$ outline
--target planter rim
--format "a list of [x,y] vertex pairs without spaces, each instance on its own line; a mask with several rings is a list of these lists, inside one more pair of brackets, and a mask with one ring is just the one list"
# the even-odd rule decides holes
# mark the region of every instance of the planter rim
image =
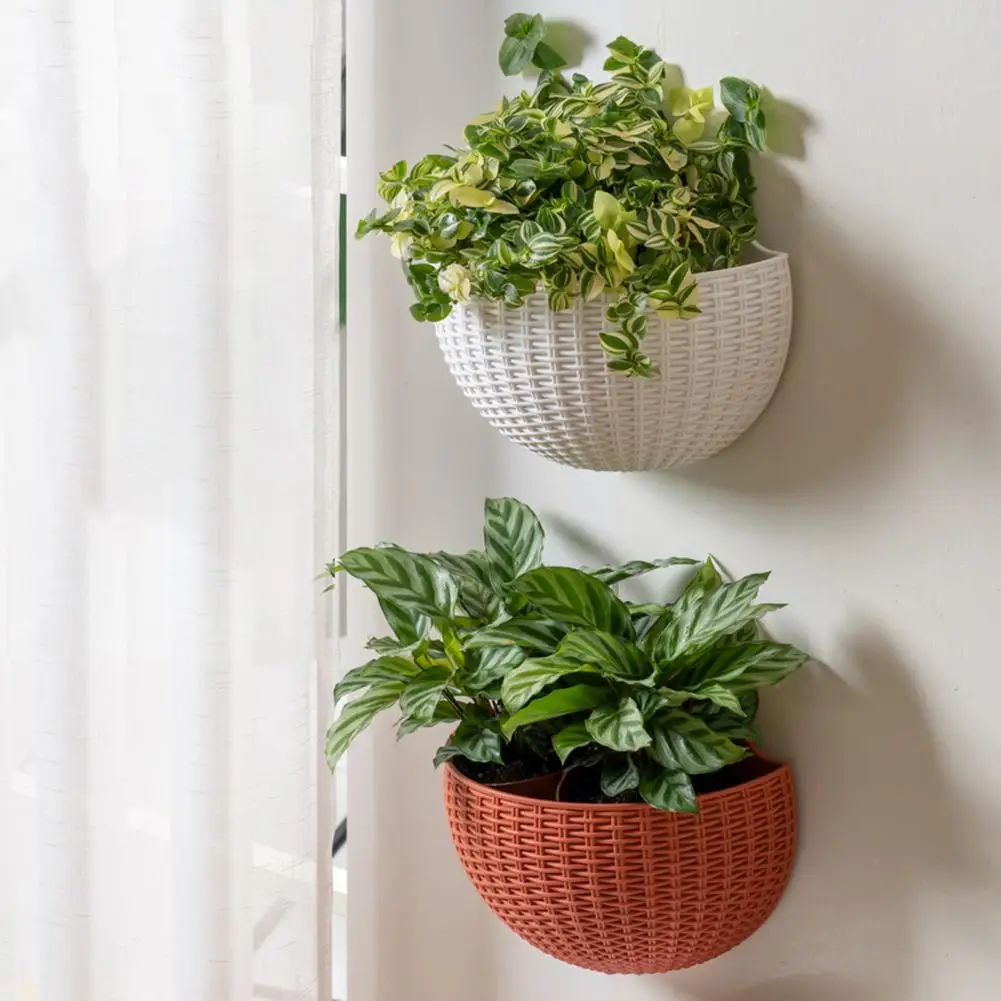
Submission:
[[[751,244],[761,253],[765,255],[763,259],[727,268],[692,273],[698,283],[709,281],[718,280],[717,276],[744,274],[767,268],[773,268],[788,261],[789,255],[786,251],[776,251],[755,242]],[[455,306],[464,307],[469,310],[503,301],[474,297],[464,303],[456,303]],[[538,285],[530,296],[547,294]],[[605,292],[596,301],[603,301],[609,298]],[[505,307],[511,311],[516,311],[518,307]]]
[[[489,795],[504,799],[563,812],[595,811],[602,812],[616,811],[620,812],[633,811],[641,812],[655,809],[646,803],[578,803],[539,799],[517,795],[492,786],[477,782],[462,773],[450,761],[445,763],[445,771],[453,776],[459,783],[474,788],[482,795]],[[748,788],[774,780],[780,775],[791,772],[790,765],[765,755],[756,748],[752,752],[761,761],[776,766],[773,770],[765,774],[725,789],[699,794],[696,799],[700,805],[732,794],[735,790]],[[697,814],[686,814],[693,817]]]

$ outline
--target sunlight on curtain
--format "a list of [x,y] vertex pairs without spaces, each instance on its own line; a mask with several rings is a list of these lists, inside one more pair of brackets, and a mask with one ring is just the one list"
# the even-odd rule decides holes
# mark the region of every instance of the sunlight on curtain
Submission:
[[0,411],[0,993],[4,1001],[329,1001],[331,976],[330,874],[331,786],[321,754],[331,678],[332,609],[313,577],[337,548],[336,304],[341,27],[340,0],[8,0],[0,9]]

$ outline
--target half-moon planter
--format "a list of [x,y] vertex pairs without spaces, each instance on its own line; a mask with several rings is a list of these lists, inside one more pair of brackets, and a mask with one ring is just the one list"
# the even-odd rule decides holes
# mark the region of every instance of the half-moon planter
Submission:
[[642,804],[559,803],[515,796],[473,782],[450,764],[445,769],[445,801],[451,832],[461,863],[484,901],[515,933],[544,952],[573,965],[600,972],[642,974],[664,973],[703,963],[730,950],[758,929],[777,905],[788,879],[794,856],[796,815],[790,767],[755,757],[742,764],[748,779],[728,789],[699,796],[699,815],[660,812]]
[[508,438],[558,463],[595,470],[654,470],[705,459],[731,444],[760,416],[776,389],[787,355],[792,323],[792,296],[787,254],[776,254],[760,262],[698,275],[701,315],[689,321],[663,321],[652,313],[644,348],[661,371],[659,378],[630,378],[608,371],[598,335],[606,326],[603,299],[577,303],[567,312],[550,312],[545,294],[530,295],[522,308],[507,308],[500,302],[478,301],[454,307],[448,318],[437,325],[438,340],[452,375],[477,410]]

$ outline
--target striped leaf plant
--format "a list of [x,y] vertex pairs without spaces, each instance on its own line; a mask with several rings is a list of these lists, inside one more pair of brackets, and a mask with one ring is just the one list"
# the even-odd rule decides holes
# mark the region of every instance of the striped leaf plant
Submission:
[[540,71],[534,88],[503,99],[496,111],[477,117],[465,128],[463,145],[427,155],[411,166],[401,160],[379,176],[378,192],[388,206],[360,221],[357,236],[376,231],[388,234],[416,300],[410,310],[419,321],[442,321],[457,303],[486,298],[519,307],[527,295],[542,289],[552,311],[570,310],[576,301],[604,298],[607,329],[599,336],[610,368],[627,376],[654,376],[658,372],[642,348],[651,314],[682,320],[699,314],[697,273],[735,266],[756,230],[750,151],[763,151],[766,139],[761,89],[749,81],[727,76],[718,85],[722,108],[716,111],[714,89],[671,86],[678,74],[653,51],[621,36],[609,43],[605,68],[611,79],[595,81],[580,73],[564,74],[565,59],[548,43],[543,17],[515,14],[507,20],[498,63],[509,76],[531,65]]
[[[328,732],[326,750],[331,768],[379,712],[395,709],[399,736],[444,723],[452,734],[435,756],[435,765],[451,759],[482,776],[531,776],[584,763],[600,768],[601,791],[608,797],[639,798],[662,810],[694,811],[698,808],[691,777],[718,771],[748,755],[760,690],[784,679],[808,659],[799,649],[763,637],[760,618],[781,606],[758,600],[767,573],[726,580],[714,561],[674,557],[594,568],[543,565],[544,529],[532,509],[512,497],[486,500],[483,548],[461,554],[411,552],[394,545],[352,549],[327,566],[330,576],[344,573],[364,583],[377,597],[391,632],[368,642],[374,658],[346,673],[333,692],[340,713]],[[687,568],[691,576],[675,601],[633,602],[618,592],[623,581],[673,567]]]

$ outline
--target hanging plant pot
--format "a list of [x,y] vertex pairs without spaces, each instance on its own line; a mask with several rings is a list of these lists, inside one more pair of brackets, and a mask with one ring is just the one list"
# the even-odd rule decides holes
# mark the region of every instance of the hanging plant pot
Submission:
[[738,784],[699,796],[699,814],[668,813],[640,804],[602,804],[547,802],[516,796],[475,783],[450,764],[445,769],[445,799],[450,828],[461,863],[484,901],[513,931],[540,950],[573,965],[605,973],[663,973],[703,963],[731,949],[758,929],[776,906],[785,887],[793,861],[796,819],[791,769],[756,755],[736,766]]
[[601,298],[587,304],[578,299],[568,312],[551,312],[545,294],[530,295],[522,308],[508,308],[496,301],[476,301],[455,307],[447,319],[437,324],[438,340],[452,374],[475,408],[507,437],[537,453],[565,465],[596,470],[655,470],[704,459],[731,444],[756,421],[773,395],[785,363],[791,333],[792,297],[787,255],[768,252],[768,260],[698,275],[701,315],[689,320],[664,321],[652,314],[643,348],[661,373],[654,378],[629,378],[608,369],[598,334],[607,327]]

